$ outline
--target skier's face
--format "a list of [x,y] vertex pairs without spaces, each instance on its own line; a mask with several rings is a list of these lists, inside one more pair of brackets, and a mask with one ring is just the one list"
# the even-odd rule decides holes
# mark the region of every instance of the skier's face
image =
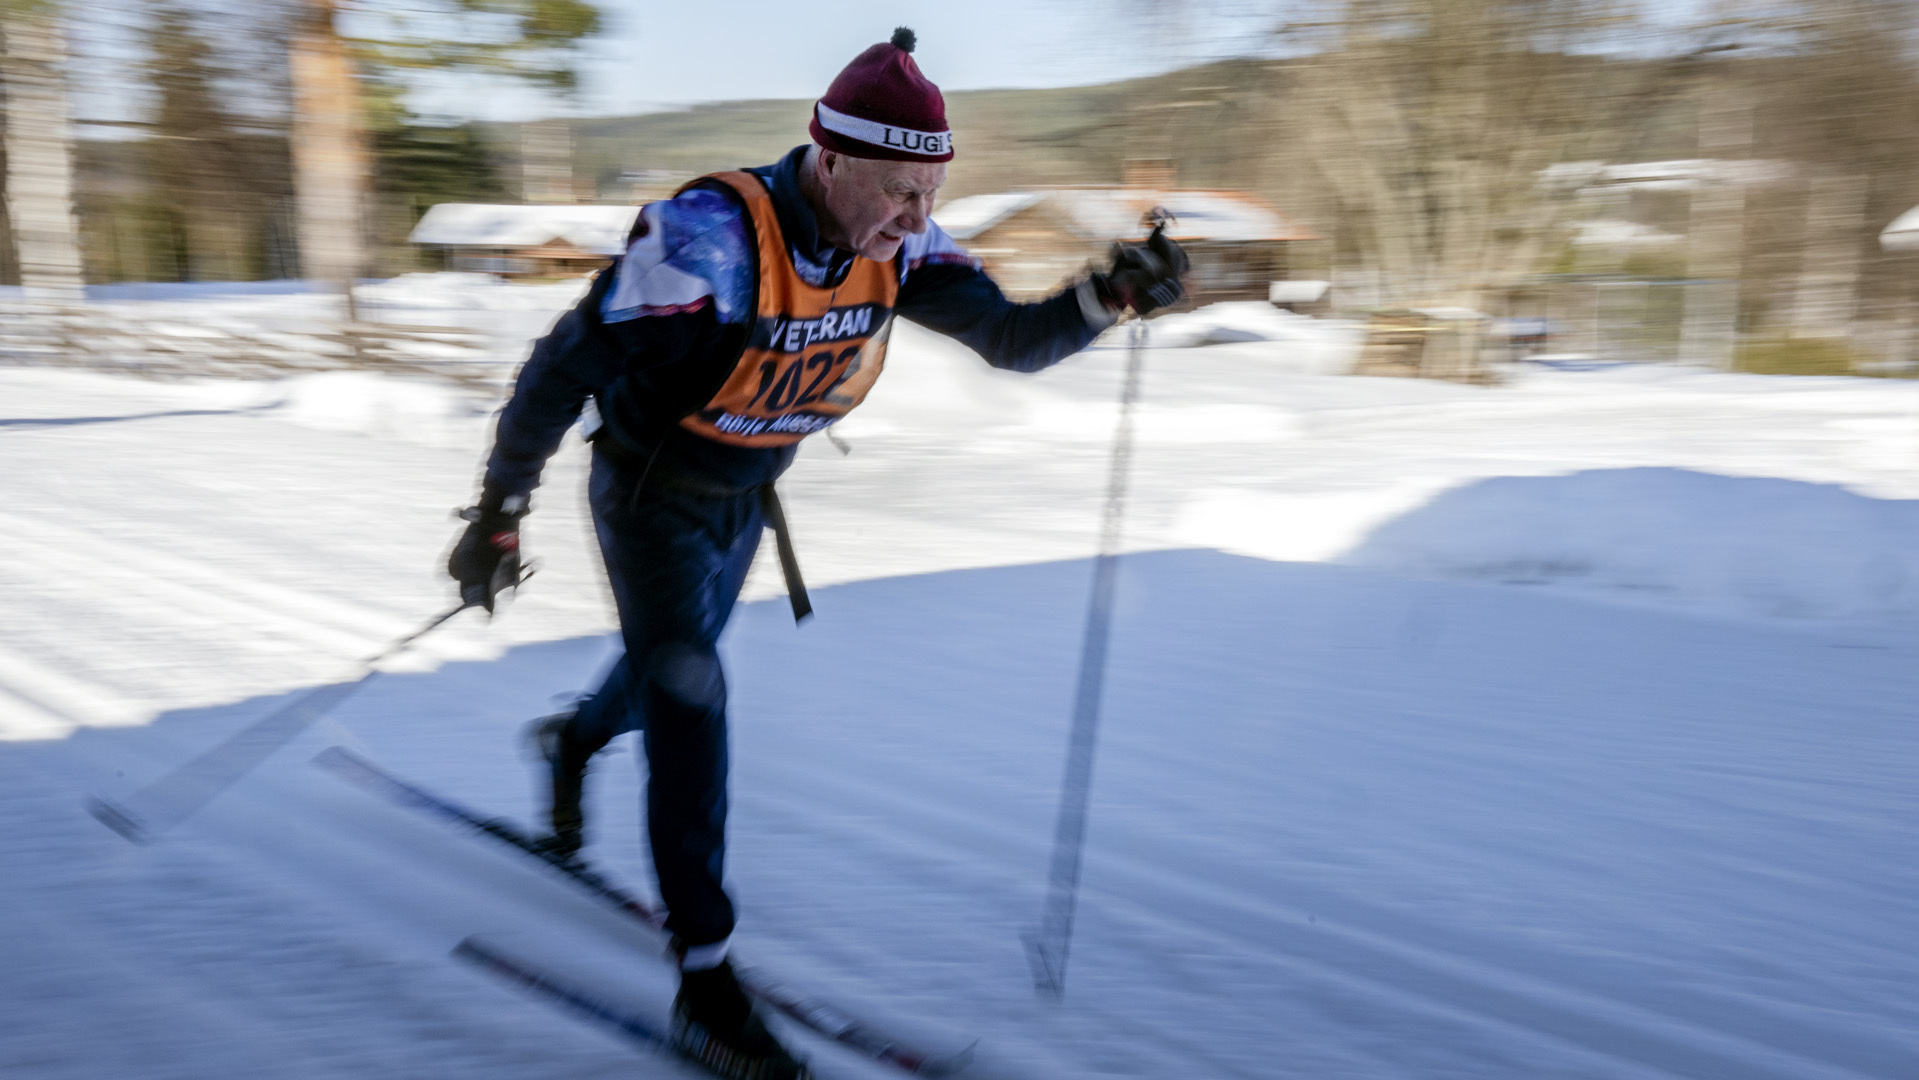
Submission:
[[938,188],[945,182],[946,164],[858,159],[824,149],[820,150],[818,172],[825,213],[820,224],[822,237],[838,247],[879,262],[895,257],[906,235],[925,233]]

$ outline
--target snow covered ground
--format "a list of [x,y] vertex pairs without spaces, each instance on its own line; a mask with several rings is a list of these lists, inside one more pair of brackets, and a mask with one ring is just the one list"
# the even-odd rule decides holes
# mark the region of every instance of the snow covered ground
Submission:
[[[1039,913],[1123,355],[1117,339],[1036,377],[1007,376],[908,326],[870,403],[839,428],[851,453],[810,439],[785,489],[819,617],[796,631],[765,557],[726,642],[735,705],[732,881],[743,911],[740,952],[807,990],[948,1048],[980,1037],[979,1077],[1908,1078],[1919,1074],[1919,664],[1919,384],[1749,377],[1664,368],[1525,372],[1497,389],[1330,376],[1347,331],[1305,321],[1215,310],[1159,323],[1148,365],[1073,967],[1063,1005],[1036,1001],[1019,937]],[[356,677],[355,661],[451,602],[438,568],[474,482],[496,398],[430,381],[343,372],[270,382],[152,381],[32,367],[0,371],[0,994],[0,1075],[10,1077],[682,1077],[685,1066],[634,1051],[447,958],[473,932],[616,978],[663,1014],[671,983],[644,936],[532,868],[341,784],[307,762],[338,743],[478,807],[525,818],[535,806],[518,728],[588,684],[609,655],[610,612],[585,529],[581,445],[557,457],[525,533],[541,574],[497,621],[463,614],[161,843],[136,849],[81,812],[85,793],[123,797],[305,689]],[[593,852],[611,874],[647,888],[634,751],[621,742],[593,773]],[[884,1075],[828,1047],[805,1044],[826,1075]]]

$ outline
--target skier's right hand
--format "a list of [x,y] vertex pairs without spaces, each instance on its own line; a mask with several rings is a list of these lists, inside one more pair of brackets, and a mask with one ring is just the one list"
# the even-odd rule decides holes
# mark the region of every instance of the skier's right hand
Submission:
[[477,504],[459,512],[459,517],[470,523],[456,543],[448,562],[447,571],[459,583],[463,602],[469,606],[482,606],[491,614],[500,594],[517,586],[521,578],[521,565],[519,553],[519,521],[528,508],[525,496],[505,496],[489,485],[484,488]]

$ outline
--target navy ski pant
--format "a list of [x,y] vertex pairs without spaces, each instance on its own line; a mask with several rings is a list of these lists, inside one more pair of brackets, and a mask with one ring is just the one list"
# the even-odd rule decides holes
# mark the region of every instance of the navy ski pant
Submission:
[[589,500],[620,621],[625,655],[565,729],[563,743],[567,757],[582,761],[624,732],[642,730],[648,771],[645,806],[649,839],[669,928],[691,947],[721,941],[734,929],[734,910],[722,884],[727,800],[726,686],[716,646],[756,552],[765,522],[757,489],[730,494],[691,493],[657,473],[642,479],[640,469],[596,451],[591,469]]

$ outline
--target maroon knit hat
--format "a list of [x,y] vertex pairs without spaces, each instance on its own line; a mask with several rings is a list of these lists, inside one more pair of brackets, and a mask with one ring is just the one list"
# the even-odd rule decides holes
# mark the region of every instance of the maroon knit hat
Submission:
[[822,147],[857,158],[922,162],[947,162],[953,158],[952,141],[939,88],[924,77],[911,55],[916,39],[910,28],[898,27],[889,42],[873,45],[858,56],[840,73],[817,104],[809,130],[814,141]]

